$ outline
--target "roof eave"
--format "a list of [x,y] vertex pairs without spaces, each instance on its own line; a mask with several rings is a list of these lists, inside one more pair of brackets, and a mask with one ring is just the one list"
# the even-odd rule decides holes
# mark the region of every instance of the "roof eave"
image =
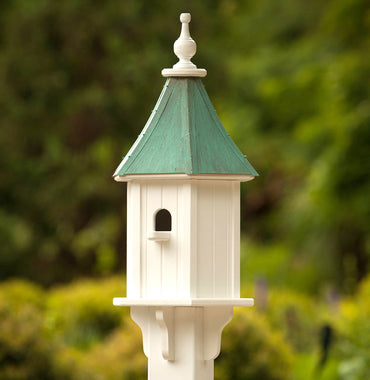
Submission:
[[115,175],[113,176],[114,180],[118,182],[128,182],[136,180],[220,180],[224,181],[226,180],[231,181],[246,182],[254,179],[256,176],[249,174],[201,174],[197,175],[191,174],[191,175],[183,173],[173,173],[151,174],[137,174]]

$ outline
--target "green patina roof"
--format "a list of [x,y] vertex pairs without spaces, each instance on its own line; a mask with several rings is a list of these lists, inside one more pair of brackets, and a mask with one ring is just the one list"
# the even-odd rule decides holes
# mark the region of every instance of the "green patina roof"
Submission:
[[113,175],[118,176],[145,174],[175,174],[184,173],[189,175],[212,174],[233,174],[258,176],[258,174],[237,147],[222,125],[210,101],[200,78],[168,78],[158,101],[152,113],[143,130],[134,144]]

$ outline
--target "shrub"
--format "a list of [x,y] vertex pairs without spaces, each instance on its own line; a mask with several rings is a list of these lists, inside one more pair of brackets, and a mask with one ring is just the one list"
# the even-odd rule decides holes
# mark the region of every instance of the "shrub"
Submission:
[[[319,345],[320,335],[320,331],[325,321],[326,314],[324,307],[316,300],[303,294],[299,294],[287,290],[279,289],[270,293],[268,306],[265,311],[268,319],[272,327],[278,329],[283,335],[284,339],[288,341],[297,352],[310,352]],[[258,305],[258,298],[256,302]]]
[[249,309],[235,309],[235,315],[232,321],[225,329],[222,339],[222,350],[219,358],[215,363],[215,380],[280,380],[289,378],[291,364],[292,358],[290,349],[283,340],[280,334],[271,330],[263,316],[257,314]]
[[44,293],[36,286],[24,281],[10,281],[1,285],[0,302],[0,379],[5,380],[44,380],[51,379],[52,357],[51,359],[52,346],[45,333],[43,322]]
[[125,326],[115,330],[103,341],[95,345],[89,350],[85,352],[80,351],[73,348],[67,348],[61,352],[56,359],[55,366],[57,376],[55,380],[69,379],[74,380],[103,380],[107,379],[112,380],[146,380],[147,359],[144,354],[142,348],[142,341],[140,329],[132,322],[128,322]]
[[129,313],[128,308],[122,308],[114,307],[112,303],[113,297],[122,295],[125,291],[123,279],[114,277],[103,280],[86,280],[75,283],[52,290],[49,297],[47,306],[46,321],[48,329],[67,345],[82,349],[90,348],[93,344],[102,340],[121,324],[123,317]]
[[362,283],[358,292],[353,299],[346,300],[341,303],[340,314],[335,321],[339,337],[337,345],[338,347],[337,354],[341,360],[338,368],[340,379],[347,380],[353,380],[370,379],[370,305],[369,301],[370,297],[370,275]]

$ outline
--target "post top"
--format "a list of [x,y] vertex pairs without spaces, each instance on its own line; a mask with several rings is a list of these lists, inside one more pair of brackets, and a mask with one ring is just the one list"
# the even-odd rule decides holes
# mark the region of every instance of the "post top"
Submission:
[[196,65],[191,62],[191,58],[195,55],[196,51],[196,45],[195,41],[191,38],[189,30],[189,24],[191,20],[191,13],[181,13],[180,18],[182,25],[181,32],[179,38],[175,41],[174,46],[174,51],[179,60],[173,67],[172,69],[168,68],[162,70],[162,75],[165,77],[203,77],[207,75],[207,71],[204,69],[198,69]]

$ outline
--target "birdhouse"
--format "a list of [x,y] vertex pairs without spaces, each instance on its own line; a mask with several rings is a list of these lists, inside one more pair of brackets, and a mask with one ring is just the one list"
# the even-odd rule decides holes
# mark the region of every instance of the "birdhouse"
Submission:
[[211,103],[201,80],[207,74],[206,70],[197,68],[191,61],[196,51],[196,45],[189,33],[190,14],[184,12],[180,17],[182,27],[180,36],[174,45],[174,51],[180,60],[172,68],[163,70],[162,74],[167,80],[155,107],[139,137],[114,173],[114,180],[127,183],[127,298],[114,298],[114,306],[130,306],[132,319],[142,328],[144,349],[149,362],[148,376],[150,380],[168,379],[213,380],[213,361],[219,354],[222,328],[231,320],[234,306],[253,306],[253,299],[240,299],[240,182],[252,180],[258,174],[239,150],[222,125]]

